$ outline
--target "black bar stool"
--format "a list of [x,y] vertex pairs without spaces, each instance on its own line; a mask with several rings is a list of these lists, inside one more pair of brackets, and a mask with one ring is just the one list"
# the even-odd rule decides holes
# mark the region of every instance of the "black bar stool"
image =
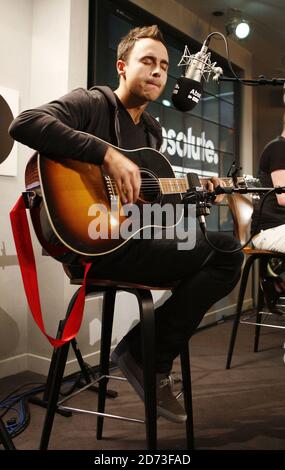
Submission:
[[[266,274],[267,265],[271,257],[285,257],[284,253],[280,253],[267,250],[256,249],[247,245],[243,250],[246,257],[246,262],[243,269],[240,285],[237,304],[226,362],[226,369],[230,369],[237,335],[238,328],[240,323],[255,324],[254,352],[258,352],[261,326],[271,326],[262,320],[262,309],[265,304],[264,294],[261,285],[261,281]],[[252,197],[242,194],[236,194],[227,197],[230,210],[233,218],[235,235],[239,240],[242,245],[246,242],[249,237],[253,207]],[[247,321],[240,319],[243,312],[243,304],[250,273],[252,272],[255,262],[258,262],[258,289],[257,304],[255,308],[254,317],[254,321]],[[279,326],[284,328],[284,324]]]
[[[98,379],[99,385],[98,408],[97,412],[76,409],[71,407],[63,407],[62,403],[71,396],[58,401],[61,384],[67,359],[70,342],[55,350],[49,372],[47,394],[47,409],[41,438],[40,449],[47,449],[52,429],[55,414],[57,410],[83,411],[97,415],[97,439],[102,439],[103,432],[104,416],[145,423],[147,448],[154,451],[157,447],[156,385],[154,364],[155,350],[154,321],[154,305],[151,290],[171,290],[173,286],[164,286],[158,287],[141,285],[137,284],[96,279],[88,279],[87,284],[86,295],[103,294],[102,325],[100,359],[100,374]],[[132,294],[137,297],[140,312],[143,361],[142,360],[144,378],[145,402],[145,421],[119,416],[105,415],[105,406],[107,386],[109,379],[109,357],[110,353],[115,300],[117,291],[124,291]],[[187,449],[194,449],[191,378],[188,344],[186,344],[180,354],[185,408],[187,416],[186,427]],[[61,323],[58,338],[63,328],[78,294],[79,288],[73,296],[69,304],[65,320]],[[71,284],[82,285],[83,279],[71,279]],[[94,381],[81,388],[80,392],[89,387]]]

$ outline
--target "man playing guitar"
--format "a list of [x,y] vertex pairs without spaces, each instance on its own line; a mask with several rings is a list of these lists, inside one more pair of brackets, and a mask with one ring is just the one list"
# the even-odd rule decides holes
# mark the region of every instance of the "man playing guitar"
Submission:
[[[11,125],[10,133],[13,138],[34,149],[51,159],[62,161],[67,157],[72,160],[101,166],[103,171],[115,185],[121,204],[137,203],[141,187],[141,173],[138,165],[118,150],[151,147],[158,150],[162,142],[161,128],[158,122],[145,111],[148,103],[157,99],[165,88],[168,68],[168,53],[162,35],[157,26],[132,29],[120,42],[117,52],[117,70],[119,78],[119,87],[113,92],[107,87],[95,87],[89,90],[77,89],[55,101],[35,109],[22,112]],[[198,232],[195,247],[190,250],[177,250],[177,238],[147,239],[131,239],[116,249],[95,258],[92,273],[97,277],[155,285],[173,283],[173,294],[163,305],[156,309],[156,366],[158,413],[173,422],[182,422],[186,420],[185,410],[172,394],[169,378],[174,360],[184,345],[191,337],[207,311],[213,304],[230,293],[238,281],[243,257],[240,252],[229,255],[213,250]],[[139,323],[122,340],[112,354],[112,360],[118,364],[141,397],[143,393]],[[209,238],[214,245],[225,250],[233,250],[238,247],[238,242],[231,236],[220,233],[210,233]],[[75,267],[80,256],[74,252],[62,257],[62,261]],[[220,182],[216,180],[207,186],[211,190]],[[47,228],[47,236],[53,237]]]

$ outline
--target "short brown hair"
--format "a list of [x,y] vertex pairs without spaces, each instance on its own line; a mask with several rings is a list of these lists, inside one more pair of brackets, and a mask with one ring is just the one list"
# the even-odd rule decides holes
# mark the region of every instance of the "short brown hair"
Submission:
[[137,27],[129,31],[127,35],[122,38],[117,48],[117,60],[122,60],[127,61],[128,57],[136,42],[137,41],[144,38],[148,38],[156,40],[162,42],[166,48],[166,44],[162,34],[157,25],[153,25],[151,26]]

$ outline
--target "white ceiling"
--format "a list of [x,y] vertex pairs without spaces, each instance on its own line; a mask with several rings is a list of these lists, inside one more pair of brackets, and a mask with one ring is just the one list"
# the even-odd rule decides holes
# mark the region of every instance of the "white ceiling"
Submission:
[[[252,28],[252,33],[248,39],[239,43],[253,53],[256,74],[265,74],[268,78],[277,77],[285,77],[285,0],[260,0],[256,1],[246,0],[175,0],[179,3],[212,25],[213,28],[225,34],[225,24],[229,16],[231,7],[240,10],[244,19],[250,21]],[[216,17],[211,13],[218,10],[224,12],[224,16]]]

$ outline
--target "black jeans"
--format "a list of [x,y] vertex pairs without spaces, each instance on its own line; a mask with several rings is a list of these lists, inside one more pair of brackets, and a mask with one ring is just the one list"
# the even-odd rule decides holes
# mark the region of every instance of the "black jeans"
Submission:
[[[92,268],[92,273],[97,277],[117,280],[159,285],[171,282],[175,285],[171,297],[155,311],[156,333],[156,372],[169,372],[172,367],[172,362],[179,353],[182,347],[190,338],[198,326],[208,309],[216,302],[230,293],[239,280],[243,256],[241,252],[233,254],[224,254],[214,250],[210,247],[200,234],[193,250],[177,250],[177,240],[132,240],[118,250],[106,255],[97,257]],[[225,250],[233,250],[239,246],[237,240],[231,236],[225,234],[210,232],[208,236],[214,245]],[[141,359],[140,324],[137,324],[126,336],[132,353],[139,364]]]

